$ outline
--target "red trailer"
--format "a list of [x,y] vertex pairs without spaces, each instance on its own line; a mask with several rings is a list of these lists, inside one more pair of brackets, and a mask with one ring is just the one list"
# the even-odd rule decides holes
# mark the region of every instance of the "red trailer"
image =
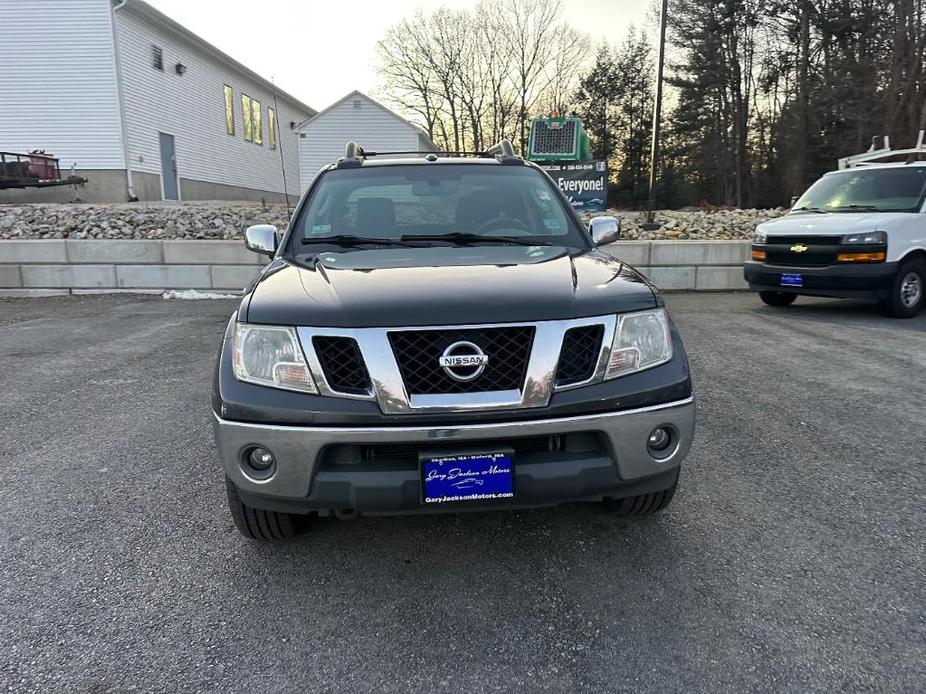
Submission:
[[50,154],[37,150],[26,154],[7,152],[0,152],[0,189],[13,188],[46,187],[87,183],[87,179],[76,175],[61,176],[59,160]]

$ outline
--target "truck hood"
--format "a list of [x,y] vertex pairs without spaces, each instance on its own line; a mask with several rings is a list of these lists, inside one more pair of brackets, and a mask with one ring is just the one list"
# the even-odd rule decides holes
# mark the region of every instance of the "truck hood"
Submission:
[[591,250],[572,256],[562,247],[489,246],[479,247],[394,248],[320,253],[304,267],[279,258],[269,265],[242,301],[241,319],[252,323],[333,327],[377,327],[491,323],[566,319],[646,309],[662,305],[658,295],[635,270],[601,250]]
[[757,228],[769,234],[788,235],[827,236],[868,232],[882,230],[885,223],[898,216],[898,213],[863,213],[857,212],[841,213],[807,213],[789,214],[779,218],[761,223]]

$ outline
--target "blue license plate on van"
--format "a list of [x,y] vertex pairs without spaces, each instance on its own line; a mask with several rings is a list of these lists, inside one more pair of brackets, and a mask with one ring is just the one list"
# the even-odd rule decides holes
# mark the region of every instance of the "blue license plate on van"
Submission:
[[781,279],[780,286],[803,287],[803,276],[800,274],[781,274]]
[[499,499],[509,499],[514,497],[513,455],[510,451],[490,453],[458,454],[435,457],[424,457],[421,462],[423,500],[425,504],[436,504],[465,501],[489,501]]

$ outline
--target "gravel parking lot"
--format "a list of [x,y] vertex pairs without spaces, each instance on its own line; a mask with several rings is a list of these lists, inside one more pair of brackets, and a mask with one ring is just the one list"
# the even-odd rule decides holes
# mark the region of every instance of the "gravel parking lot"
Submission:
[[209,399],[212,362],[233,301],[173,301],[125,296],[0,300],[0,683],[0,691],[611,691],[926,690],[924,471],[926,439],[926,315],[910,321],[891,321],[859,303],[804,299],[788,310],[767,309],[751,294],[677,294],[667,300],[689,349],[699,401],[699,432],[673,505],[663,514],[636,522],[617,519],[588,504],[521,512],[317,522],[308,536],[291,543],[268,545],[247,542],[232,528],[211,438]]

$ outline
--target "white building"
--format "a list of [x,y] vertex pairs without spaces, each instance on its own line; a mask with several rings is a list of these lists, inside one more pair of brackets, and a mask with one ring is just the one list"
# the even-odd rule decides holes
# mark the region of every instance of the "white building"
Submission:
[[[86,201],[244,199],[281,200],[285,189],[293,196],[301,193],[298,124],[315,115],[315,111],[209,44],[141,0],[0,0],[0,151],[27,152],[38,148],[59,157],[63,175],[72,165],[90,182],[77,192]],[[57,188],[0,191],[0,202],[70,200],[76,193],[68,186]]]
[[345,142],[355,141],[367,151],[437,151],[437,147],[423,130],[359,91],[353,91],[338,101],[309,118],[297,126],[299,137],[299,166],[302,188],[306,187],[321,167],[343,156]]

